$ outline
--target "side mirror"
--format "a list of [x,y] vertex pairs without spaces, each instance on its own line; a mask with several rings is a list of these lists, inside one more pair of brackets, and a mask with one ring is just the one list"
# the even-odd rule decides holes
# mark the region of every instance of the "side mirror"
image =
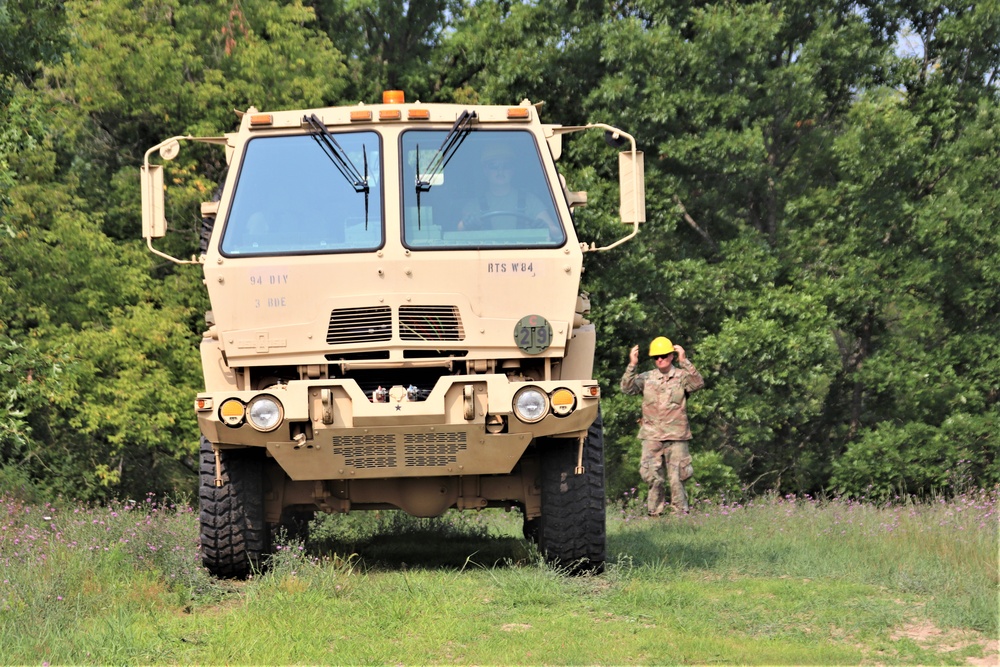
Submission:
[[[201,259],[194,257],[190,260],[180,260],[160,251],[153,247],[152,240],[165,237],[167,229],[167,222],[165,217],[164,166],[150,164],[149,160],[154,151],[159,151],[160,158],[166,161],[176,158],[180,150],[180,141],[185,140],[224,146],[227,152],[227,164],[230,156],[231,148],[228,138],[231,134],[221,137],[208,137],[178,136],[167,140],[147,150],[140,171],[140,187],[142,218],[142,234],[145,239],[150,252],[177,264],[201,264]],[[218,209],[217,202],[213,212],[210,205],[208,211],[213,215]],[[203,215],[206,210],[203,206]]]
[[620,217],[623,223],[635,225],[646,221],[645,210],[644,177],[644,155],[641,151],[619,153],[620,203]]
[[166,223],[164,207],[164,177],[162,165],[152,165],[146,164],[141,167],[141,197],[143,237],[147,239],[162,238],[166,233]]
[[[145,162],[141,169],[141,196],[143,235],[145,239],[161,238],[165,236],[167,224],[165,218],[164,195],[164,175],[162,166],[148,164],[148,151]],[[180,144],[176,137],[161,143],[158,147],[161,158],[167,161],[173,160],[179,154]]]

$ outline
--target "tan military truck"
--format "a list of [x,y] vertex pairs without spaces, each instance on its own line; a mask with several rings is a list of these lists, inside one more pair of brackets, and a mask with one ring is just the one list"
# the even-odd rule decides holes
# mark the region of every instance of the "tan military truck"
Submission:
[[[601,571],[605,558],[605,504],[600,390],[592,371],[596,339],[580,284],[584,253],[616,246],[635,234],[644,215],[642,157],[630,135],[606,125],[564,127],[540,122],[536,107],[406,103],[399,91],[389,91],[380,104],[288,111],[245,111],[235,132],[219,137],[174,137],[148,150],[142,170],[143,233],[150,251],[180,263],[151,244],[165,234],[164,166],[149,161],[156,150],[164,161],[175,157],[183,140],[222,145],[230,166],[218,200],[201,204],[209,223],[201,255],[186,262],[201,264],[212,307],[200,347],[206,388],[194,401],[201,432],[201,545],[205,566],[217,576],[244,576],[262,565],[274,526],[302,513],[398,508],[418,517],[436,517],[451,508],[519,507],[526,532],[549,561],[574,571]],[[632,225],[617,243],[599,249],[578,240],[570,211],[586,201],[586,193],[569,191],[556,169],[564,135],[593,128],[605,132],[610,144],[629,149],[619,154],[622,220]]]

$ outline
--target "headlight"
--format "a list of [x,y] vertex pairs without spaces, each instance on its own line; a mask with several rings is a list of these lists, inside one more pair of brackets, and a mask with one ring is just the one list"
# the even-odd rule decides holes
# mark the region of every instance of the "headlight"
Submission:
[[536,387],[527,387],[518,391],[514,396],[513,409],[515,414],[521,422],[532,423],[539,421],[547,415],[549,405],[547,395]]
[[281,404],[273,397],[266,395],[262,395],[251,400],[247,407],[247,416],[250,423],[255,429],[264,432],[272,431],[280,425],[283,417],[283,410]]

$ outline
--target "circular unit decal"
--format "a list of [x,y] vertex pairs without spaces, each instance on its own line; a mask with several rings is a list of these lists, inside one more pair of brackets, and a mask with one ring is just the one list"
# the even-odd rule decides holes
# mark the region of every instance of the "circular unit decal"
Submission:
[[546,350],[552,344],[553,330],[547,319],[539,315],[528,315],[519,320],[514,329],[514,337],[518,348],[528,354],[538,354]]

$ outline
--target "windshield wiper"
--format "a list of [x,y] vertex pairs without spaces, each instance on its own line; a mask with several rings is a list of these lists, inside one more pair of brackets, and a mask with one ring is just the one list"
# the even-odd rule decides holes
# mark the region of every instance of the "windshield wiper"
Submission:
[[432,157],[428,166],[428,172],[422,173],[420,165],[420,150],[419,143],[416,147],[416,184],[417,214],[418,230],[422,228],[421,219],[421,193],[429,191],[436,177],[443,173],[444,169],[471,131],[473,122],[478,118],[476,111],[463,110],[438,149]]
[[325,125],[316,115],[303,116],[303,121],[309,125],[312,130],[311,135],[337,169],[344,177],[356,193],[365,193],[365,230],[368,226],[369,202],[370,187],[368,183],[368,162],[366,148],[362,145],[363,157],[363,175],[356,167],[346,152],[328,130]]
[[419,162],[419,150],[417,151],[416,176],[416,189],[417,193],[429,191],[436,176],[442,173],[447,164],[471,131],[472,123],[478,119],[475,111],[464,110],[454,124],[437,151],[430,160],[427,173],[421,173]]

